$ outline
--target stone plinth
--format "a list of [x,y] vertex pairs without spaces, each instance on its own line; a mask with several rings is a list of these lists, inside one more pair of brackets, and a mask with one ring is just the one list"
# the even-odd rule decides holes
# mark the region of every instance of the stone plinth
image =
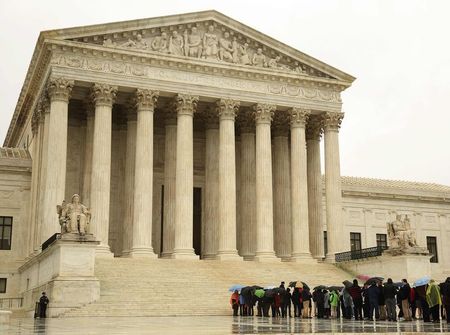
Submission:
[[47,312],[47,317],[55,317],[71,309],[79,307],[99,299],[100,293],[100,282],[94,275],[96,249],[99,244],[91,233],[81,237],[77,234],[64,234],[61,238],[52,243],[49,247],[28,261],[18,269],[21,276],[20,290],[24,298],[23,305],[26,311],[32,313],[36,302],[40,297],[42,292],[46,292],[50,300]]
[[389,255],[385,252],[382,256],[376,257],[337,263],[338,266],[356,275],[360,274],[364,274],[383,277],[386,279],[391,278],[395,281],[399,281],[405,277],[410,283],[417,279],[424,276],[431,276],[431,266],[430,259],[433,255],[413,254],[407,254],[396,256]]

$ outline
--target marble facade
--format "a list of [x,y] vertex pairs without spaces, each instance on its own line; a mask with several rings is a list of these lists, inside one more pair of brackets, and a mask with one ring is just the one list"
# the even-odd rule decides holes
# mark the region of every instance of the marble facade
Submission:
[[[350,86],[355,78],[214,11],[43,32],[40,36],[4,145],[8,147],[26,147],[32,156],[23,160],[32,166],[32,174],[27,175],[27,194],[19,207],[26,217],[18,222],[24,233],[13,242],[16,249],[21,240],[20,258],[4,273],[15,273],[24,260],[39,255],[41,244],[59,230],[55,205],[77,193],[92,212],[90,231],[101,242],[96,250],[97,257],[148,257],[157,258],[274,261],[334,261],[334,253],[350,250],[348,232],[363,232],[363,247],[376,245],[375,234],[382,231],[380,222],[390,219],[394,212],[408,213],[419,203],[425,213],[429,211],[441,221],[439,245],[444,266],[439,273],[450,270],[450,250],[443,249],[442,241],[448,234],[450,188],[420,191],[408,187],[399,191],[389,185],[377,193],[377,184],[349,184],[340,176],[339,131],[344,116],[340,93]],[[324,145],[325,170],[321,171],[321,141]],[[323,242],[323,232],[327,230],[327,254]],[[423,243],[425,232],[417,237]],[[420,229],[420,224],[413,221],[414,228]]]

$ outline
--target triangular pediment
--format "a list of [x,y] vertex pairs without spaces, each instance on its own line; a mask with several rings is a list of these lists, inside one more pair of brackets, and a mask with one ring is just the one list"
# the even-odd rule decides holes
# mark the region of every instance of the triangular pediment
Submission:
[[246,67],[270,69],[277,72],[304,76],[338,80],[350,84],[355,78],[257,31],[216,11],[201,12],[113,23],[43,32],[41,37],[67,40],[84,43],[99,45],[108,48],[120,50],[128,49],[144,53],[165,54],[175,57],[198,60],[208,62],[222,62]]

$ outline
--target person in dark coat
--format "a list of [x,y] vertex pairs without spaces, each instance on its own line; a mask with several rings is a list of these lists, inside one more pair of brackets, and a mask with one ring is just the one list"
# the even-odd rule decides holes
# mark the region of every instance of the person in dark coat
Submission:
[[398,292],[398,288],[394,285],[392,279],[388,278],[387,282],[384,286],[384,293],[385,303],[387,311],[387,315],[388,321],[397,321],[396,314],[396,296]]
[[372,283],[367,290],[367,294],[369,302],[369,320],[373,320],[373,313],[375,310],[375,317],[378,321],[380,316],[379,311],[379,300],[380,292],[375,282],[372,282]]
[[442,302],[445,309],[446,319],[447,324],[450,324],[450,277],[447,277],[447,278],[444,283],[440,284],[442,297]]
[[370,308],[368,294],[367,289],[368,291],[368,286],[365,284],[362,290],[363,302],[363,309],[364,319],[369,319],[369,314]]
[[380,318],[381,321],[385,321],[386,319],[385,297],[384,292],[384,288],[381,281],[379,281],[377,285],[377,286],[379,290],[379,297],[378,304],[379,308]]
[[415,287],[415,291],[416,299],[418,299],[419,300],[422,311],[423,319],[424,322],[431,322],[429,305],[428,304],[426,298],[426,291],[427,287],[428,286],[424,285],[423,286],[419,286]]
[[282,317],[287,317],[288,314],[290,318],[291,316],[292,318],[291,311],[291,302],[292,296],[288,287],[286,290],[282,292],[281,297],[281,309]]
[[294,288],[291,299],[294,306],[294,317],[300,317],[300,292],[299,288]]
[[42,318],[46,318],[46,310],[48,306],[49,302],[49,300],[47,296],[46,297],[46,292],[42,292],[42,295],[39,300],[39,317]]
[[362,290],[360,286],[359,287],[358,282],[355,278],[353,281],[353,285],[348,290],[352,298],[354,307],[354,314],[355,320],[363,320],[362,311],[363,302],[362,297]]
[[412,317],[410,309],[410,301],[409,303],[410,297],[410,292],[411,288],[406,279],[402,279],[403,286],[401,288],[399,292],[398,296],[401,302],[402,309],[403,315],[405,321],[412,321]]
[[320,319],[323,319],[324,317],[324,302],[325,296],[323,291],[319,289],[318,291],[317,289],[316,300],[316,301],[318,313],[317,317]]

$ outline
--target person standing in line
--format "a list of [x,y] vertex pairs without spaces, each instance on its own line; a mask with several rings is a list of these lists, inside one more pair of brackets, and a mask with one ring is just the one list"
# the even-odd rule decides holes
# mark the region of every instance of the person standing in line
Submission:
[[344,317],[345,318],[349,320],[352,319],[352,315],[353,303],[352,298],[349,292],[349,288],[345,287],[344,288],[342,292],[344,309],[345,310]]
[[375,282],[372,282],[370,286],[367,290],[368,297],[369,301],[369,320],[372,321],[373,319],[373,314],[375,310],[375,320],[379,320],[380,316],[379,311],[379,295],[380,297],[379,289],[376,284]]
[[418,286],[414,288],[416,297],[419,301],[421,308],[423,317],[423,321],[427,323],[431,322],[429,305],[428,305],[426,296],[427,286],[428,285],[421,285],[423,286]]
[[324,318],[324,293],[320,288],[318,291],[317,289],[316,301],[318,312],[317,318],[322,319]]
[[244,297],[243,295],[239,295],[239,312],[240,316],[247,316],[247,310]]
[[415,320],[416,318],[416,306],[417,308],[416,301],[417,297],[416,296],[416,290],[413,288],[411,288],[410,293],[410,303],[412,319]]
[[428,287],[426,293],[426,298],[428,305],[429,305],[433,320],[433,323],[439,323],[440,321],[439,311],[440,307],[442,304],[441,295],[439,286],[436,283],[433,279],[429,282]]
[[294,317],[300,317],[300,293],[299,288],[294,288],[294,290],[292,294],[292,302],[294,306]]
[[398,289],[393,283],[392,279],[388,278],[387,282],[384,286],[384,291],[385,303],[387,311],[387,315],[388,321],[397,321],[396,312],[396,297],[398,290]]
[[354,314],[355,320],[363,320],[362,309],[363,304],[362,295],[362,290],[360,286],[359,288],[358,281],[354,278],[352,287],[349,288],[349,292],[352,298],[354,307]]
[[444,283],[441,284],[441,292],[443,300],[443,305],[445,309],[445,313],[447,325],[449,325],[450,323],[450,277],[447,277],[447,278]]
[[401,302],[402,309],[404,320],[405,321],[412,321],[412,318],[409,304],[410,292],[411,289],[409,284],[406,279],[402,279],[403,286],[401,288],[398,295],[399,295]]
[[362,291],[363,301],[363,309],[364,319],[369,319],[369,310],[370,310],[369,306],[368,289],[368,285],[364,284]]
[[230,301],[231,306],[233,311],[233,316],[238,316],[239,304],[239,294],[237,290],[235,290],[231,296]]
[[386,319],[385,297],[384,293],[384,289],[383,285],[381,281],[379,281],[377,285],[377,286],[379,290],[379,295],[378,304],[379,308],[380,318],[381,321],[385,321]]
[[46,318],[46,312],[49,302],[49,300],[47,296],[46,297],[46,292],[42,292],[42,295],[39,300],[39,317],[42,318]]
[[281,295],[281,303],[282,303],[281,307],[282,317],[287,317],[288,314],[290,318],[291,317],[291,295],[290,290],[288,287]]
[[331,318],[335,319],[336,317],[337,319],[337,309],[339,301],[339,294],[334,290],[330,292],[329,298],[329,302],[331,309]]
[[302,317],[305,318],[309,318],[310,314],[310,307],[311,299],[311,295],[308,289],[304,288],[302,292],[302,307],[303,305],[302,313]]

